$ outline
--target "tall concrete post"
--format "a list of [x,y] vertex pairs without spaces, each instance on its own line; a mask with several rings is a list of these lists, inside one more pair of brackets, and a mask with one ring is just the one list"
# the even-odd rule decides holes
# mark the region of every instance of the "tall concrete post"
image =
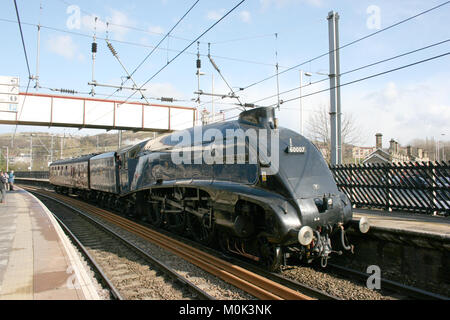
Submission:
[[340,84],[340,66],[339,49],[338,51],[339,45],[338,24],[339,16],[336,12],[332,11],[328,13],[329,33],[329,47],[330,55],[329,53],[330,70],[329,74],[330,80],[330,119],[331,127],[330,125],[331,133],[331,165],[342,164],[342,154],[341,147],[342,143],[341,138],[341,127]]

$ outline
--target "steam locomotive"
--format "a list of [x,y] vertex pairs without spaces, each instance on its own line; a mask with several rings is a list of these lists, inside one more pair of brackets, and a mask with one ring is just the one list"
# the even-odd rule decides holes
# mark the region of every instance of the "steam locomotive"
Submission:
[[[351,204],[346,195],[338,190],[332,175],[319,150],[309,140],[293,131],[278,126],[274,108],[257,108],[240,113],[238,120],[212,124],[172,133],[112,152],[82,156],[77,158],[57,161],[50,165],[50,182],[58,193],[78,194],[83,199],[145,221],[156,227],[163,227],[179,234],[188,234],[200,243],[210,246],[219,246],[222,250],[236,254],[258,262],[270,270],[277,270],[290,258],[311,262],[317,259],[324,267],[332,253],[352,249],[345,235],[345,228],[352,218]],[[359,223],[361,232],[368,232],[368,221],[363,220]]]

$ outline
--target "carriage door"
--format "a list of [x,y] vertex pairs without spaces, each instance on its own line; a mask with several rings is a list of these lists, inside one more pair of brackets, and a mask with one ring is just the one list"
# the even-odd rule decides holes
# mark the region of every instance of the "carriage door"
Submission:
[[119,170],[120,184],[120,193],[124,193],[129,191],[129,187],[128,168],[128,159],[126,151],[125,153],[119,154],[121,159],[121,165]]

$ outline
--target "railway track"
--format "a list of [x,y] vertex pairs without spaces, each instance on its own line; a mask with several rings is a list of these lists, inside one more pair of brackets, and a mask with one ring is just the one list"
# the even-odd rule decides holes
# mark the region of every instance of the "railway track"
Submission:
[[[71,197],[65,196],[49,191],[26,187],[28,191],[56,200],[68,207],[79,212],[87,213],[103,219],[120,227],[171,252],[225,281],[259,299],[268,300],[307,300],[320,299],[326,297],[319,294],[311,294],[313,291],[292,283],[287,287],[288,282],[282,284],[274,278],[271,279],[265,275],[250,271],[240,266],[224,260],[163,234],[111,212],[99,208]],[[333,298],[327,295],[327,299]]]
[[[398,282],[380,278],[381,289],[390,291],[396,294],[399,294],[407,299],[411,299],[440,300],[449,300],[450,298],[431,292],[421,289],[406,285]],[[333,272],[347,277],[351,277],[363,283],[367,282],[368,274],[346,267],[331,263],[329,263],[328,266],[329,270]]]
[[[87,215],[82,211],[71,205],[30,188],[29,191],[65,206],[71,210],[59,210],[55,217],[69,236],[89,261],[108,289],[114,299],[168,299],[167,290],[155,290],[146,286],[151,282],[157,282],[159,288],[172,286],[172,282],[176,283],[177,288],[173,288],[174,294],[168,290],[168,294],[173,294],[173,299],[190,299],[213,300],[214,298],[188,280],[182,277],[169,267],[154,257],[145,252],[112,230],[107,226]],[[147,265],[151,268],[140,268],[136,265]],[[165,277],[171,278],[171,281],[166,281]],[[161,271],[165,276],[161,276]]]
[[[277,273],[270,272],[251,263],[244,261],[243,260],[212,248],[203,245],[185,237],[175,234],[173,234],[163,229],[157,229],[157,231],[186,243],[201,250],[217,257],[219,257],[235,265],[237,265],[245,269],[292,289],[303,293],[314,299],[321,300],[340,300],[340,299],[315,288],[311,287]],[[137,220],[136,223],[140,223]]]
[[[324,300],[336,300],[339,299],[322,291],[315,289],[279,274],[268,272],[252,264],[222,253],[189,240],[175,235],[175,237],[186,243],[196,247],[205,252],[209,252],[209,255],[220,256],[229,263],[242,269],[248,270],[262,277],[298,292],[301,292],[309,298]],[[438,294],[410,286],[397,282],[385,279],[381,279],[381,285],[383,289],[387,291],[403,298],[443,300],[448,300],[449,298]],[[355,280],[364,285],[367,279],[368,275],[362,272],[334,264],[330,264],[327,270],[346,278]],[[164,230],[157,230],[162,233],[165,239],[174,236],[169,234]],[[82,202],[81,203],[86,206],[92,206]],[[110,213],[104,210],[96,208],[95,209]],[[54,192],[45,191],[55,195]],[[145,228],[151,232],[152,229]],[[139,224],[137,221],[132,223]],[[270,300],[275,297],[269,297]],[[124,220],[130,221],[128,218]],[[57,195],[63,197],[65,196]]]
[[[194,242],[188,239],[182,240],[199,247],[203,250],[217,256],[221,256],[228,261],[283,285],[292,289],[303,292],[311,297],[320,300],[340,300],[340,299],[325,292],[301,283],[281,274],[269,272],[253,264],[233,256],[227,255],[221,252]],[[381,278],[381,287],[386,291],[393,295],[399,296],[403,299],[411,299],[444,300],[448,300],[449,298],[432,292],[406,285],[393,281]],[[353,279],[363,286],[366,285],[368,274],[346,267],[331,263],[329,263],[326,269],[319,270],[322,272],[332,272],[348,279]]]

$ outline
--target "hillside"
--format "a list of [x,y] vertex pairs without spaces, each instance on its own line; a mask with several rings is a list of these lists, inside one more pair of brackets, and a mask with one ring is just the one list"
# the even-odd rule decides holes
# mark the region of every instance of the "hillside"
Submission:
[[[1,149],[0,164],[0,169],[6,169],[6,146],[9,147],[10,170],[23,171],[28,171],[30,166],[30,161],[32,165],[31,171],[38,171],[47,170],[49,162],[63,158],[69,158],[84,154],[97,153],[115,150],[118,148],[118,133],[105,133],[89,136],[81,136],[66,134],[52,135],[45,132],[33,132],[33,134],[25,132],[23,133],[17,133],[12,144],[12,134],[4,134],[0,135],[0,145]],[[131,145],[143,140],[153,138],[155,134],[147,132],[140,132],[136,133],[129,131],[122,131],[122,146]],[[32,162],[30,159],[30,152],[32,144]]]

